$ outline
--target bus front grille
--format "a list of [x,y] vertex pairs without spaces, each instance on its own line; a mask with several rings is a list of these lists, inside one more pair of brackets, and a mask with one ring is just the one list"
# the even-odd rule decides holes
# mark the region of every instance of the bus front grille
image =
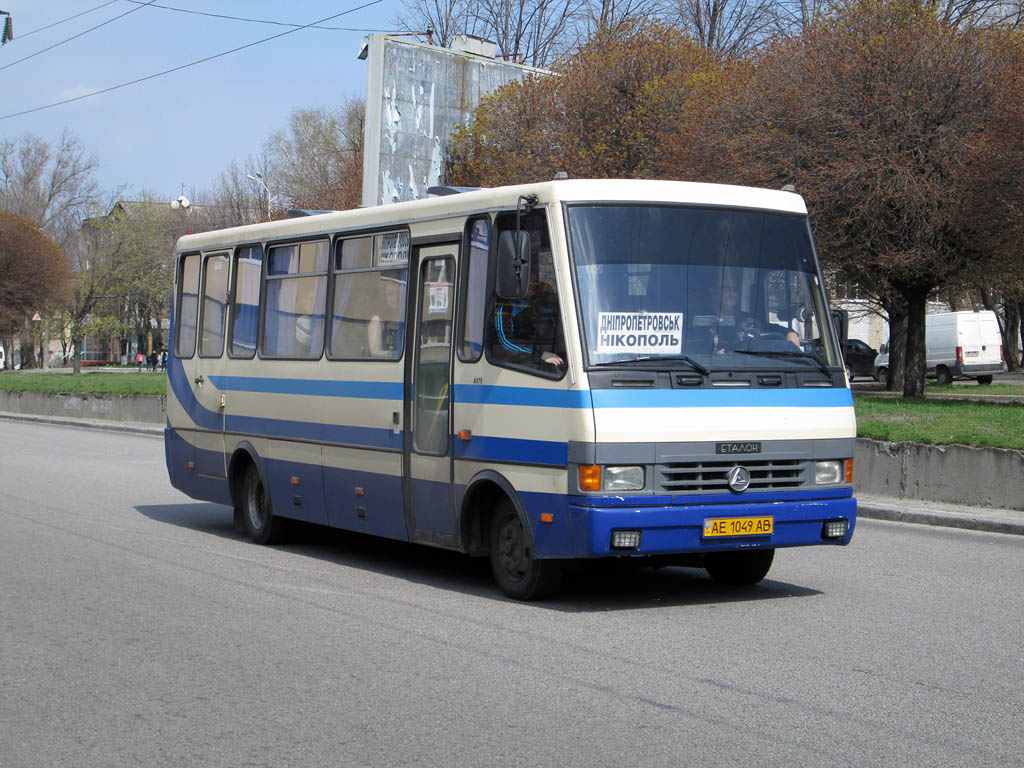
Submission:
[[750,473],[749,491],[762,491],[800,488],[806,483],[808,462],[800,460],[759,460],[755,461],[716,461],[673,463],[657,465],[658,492],[676,494],[729,492],[728,473],[736,465],[744,466]]

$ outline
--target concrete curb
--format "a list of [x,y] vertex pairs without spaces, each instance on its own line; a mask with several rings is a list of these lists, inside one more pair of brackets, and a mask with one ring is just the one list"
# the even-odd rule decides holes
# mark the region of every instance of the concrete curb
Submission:
[[925,509],[899,505],[898,503],[886,504],[875,501],[865,502],[858,501],[858,517],[862,518],[927,525],[1024,536],[1024,519],[981,514],[981,510],[965,512],[951,512],[938,509]]
[[0,412],[0,419],[40,423],[132,433],[163,437],[164,427],[145,423],[108,421],[70,417],[58,417],[7,412]]

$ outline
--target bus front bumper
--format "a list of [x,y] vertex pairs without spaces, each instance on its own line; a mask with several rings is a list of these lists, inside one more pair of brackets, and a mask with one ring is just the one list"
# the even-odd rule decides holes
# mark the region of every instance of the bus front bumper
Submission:
[[[718,496],[659,506],[624,505],[627,499],[616,499],[614,504],[580,503],[580,496],[570,506],[577,557],[630,556],[703,553],[749,548],[776,548],[828,544],[846,545],[851,539],[855,525],[857,503],[848,489],[842,497],[755,501],[750,496],[739,499],[725,497],[731,503],[723,503]],[[612,546],[615,532],[639,532],[638,546],[621,547],[623,538],[629,543],[637,537],[618,536],[620,547]],[[771,533],[747,533],[765,527],[765,519],[771,520]],[[836,536],[836,528],[842,529],[841,521],[846,523],[844,534]]]

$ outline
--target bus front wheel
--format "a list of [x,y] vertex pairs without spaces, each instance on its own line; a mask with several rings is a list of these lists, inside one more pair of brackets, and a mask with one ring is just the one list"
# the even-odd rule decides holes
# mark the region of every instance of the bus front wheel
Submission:
[[274,516],[269,497],[255,465],[250,465],[246,473],[243,488],[243,518],[246,530],[253,542],[263,545],[275,543],[280,540],[284,523],[282,519]]
[[771,567],[774,557],[775,549],[759,549],[753,550],[722,552],[709,555],[704,567],[711,578],[716,582],[729,585],[749,586],[757,583],[764,579]]
[[490,533],[490,563],[495,580],[506,595],[515,599],[528,601],[540,599],[551,593],[560,581],[561,564],[557,561],[535,558],[531,544],[519,516],[507,499],[498,505],[492,521]]

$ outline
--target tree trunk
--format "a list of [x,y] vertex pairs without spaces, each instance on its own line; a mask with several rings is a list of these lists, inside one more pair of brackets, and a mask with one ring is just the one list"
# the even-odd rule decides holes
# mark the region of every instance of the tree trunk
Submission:
[[1017,310],[1018,314],[1021,319],[1020,326],[1020,333],[1019,340],[1022,345],[1018,348],[1021,350],[1020,363],[1021,367],[1024,367],[1024,300],[1022,300],[1017,303]]
[[26,341],[23,340],[19,342],[21,359],[21,366],[23,370],[33,369],[36,368],[35,349],[34,339],[31,338]]
[[1003,339],[1004,355],[1008,371],[1016,371],[1020,369],[1019,360],[1021,328],[1020,306],[1014,301],[1008,300],[1004,302],[1005,322],[1001,330]]
[[925,395],[926,362],[925,320],[928,292],[928,288],[915,286],[903,289],[903,295],[908,305],[906,332],[906,351],[903,390],[903,397],[920,397]]
[[71,343],[74,350],[72,359],[73,375],[77,376],[81,375],[81,352],[82,338],[71,335]]
[[891,311],[889,315],[890,330],[889,351],[889,378],[886,389],[890,391],[902,391],[903,387],[906,355],[906,341],[907,317],[904,311]]

